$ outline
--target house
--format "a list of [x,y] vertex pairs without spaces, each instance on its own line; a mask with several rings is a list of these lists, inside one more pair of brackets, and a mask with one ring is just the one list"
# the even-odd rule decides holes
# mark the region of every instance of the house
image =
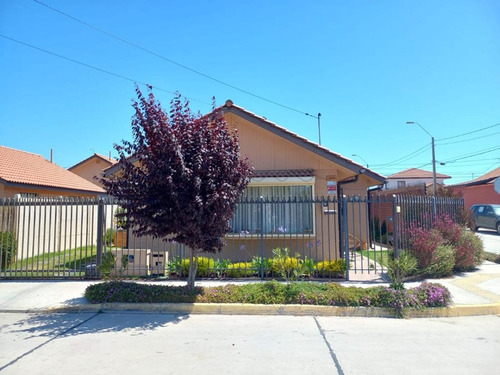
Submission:
[[40,155],[3,146],[0,146],[0,198],[11,198],[18,196],[25,198],[48,197],[96,197],[105,195],[105,191],[100,187],[49,161]]
[[[420,190],[426,191],[433,188],[433,172],[415,168],[411,168],[391,175],[387,178],[387,182],[383,190],[394,190],[403,191],[408,188]],[[436,173],[436,181],[438,185],[444,185],[444,180],[452,177],[444,174]]]
[[[255,255],[259,248],[264,256],[269,256],[272,248],[286,246],[294,252],[298,250],[303,254],[307,248],[321,243],[321,251],[313,255],[316,259],[337,259],[340,255],[340,247],[341,237],[344,233],[339,213],[343,211],[337,199],[346,196],[366,197],[369,187],[385,184],[385,177],[351,160],[239,106],[228,100],[222,108],[228,127],[238,130],[241,155],[248,157],[254,168],[254,173],[231,224],[232,230],[228,237],[227,245],[220,257],[234,259],[239,255],[241,260],[248,260],[247,255]],[[349,234],[355,235],[358,246],[368,241],[368,220],[367,205],[359,204],[349,217],[349,223],[357,223],[356,232],[351,225]],[[104,171],[104,177],[120,172],[120,164],[115,164]],[[325,201],[312,202],[315,197],[324,197]],[[234,249],[245,249],[235,256]],[[299,202],[285,201],[298,198]]]
[[494,188],[495,181],[500,178],[500,167],[495,169],[473,180],[466,182],[449,186],[454,191],[463,195],[465,202],[465,207],[469,208],[474,204],[500,204],[500,194]]
[[80,162],[69,168],[68,170],[90,182],[99,186],[102,187],[102,184],[95,177],[101,177],[103,170],[118,162],[110,156],[108,157],[97,153],[94,153],[94,154]]

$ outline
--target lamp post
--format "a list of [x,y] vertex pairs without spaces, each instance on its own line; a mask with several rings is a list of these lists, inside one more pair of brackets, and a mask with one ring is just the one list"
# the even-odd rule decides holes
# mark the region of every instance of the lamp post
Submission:
[[411,121],[409,121],[405,123],[410,125],[415,124],[416,124],[431,137],[432,153],[433,176],[433,194],[434,198],[433,203],[433,215],[435,219],[436,213],[436,201],[435,201],[437,190],[436,168],[435,151],[435,141],[433,136],[421,125],[417,122]]
[[352,154],[353,157],[357,157],[361,159],[366,165],[367,168],[369,168],[369,166],[367,162],[364,158],[357,154]]
[[321,113],[317,113],[319,114],[316,116],[312,115],[308,113],[305,113],[305,115],[310,117],[315,118],[318,120],[318,144],[321,145],[321,136],[320,121]]

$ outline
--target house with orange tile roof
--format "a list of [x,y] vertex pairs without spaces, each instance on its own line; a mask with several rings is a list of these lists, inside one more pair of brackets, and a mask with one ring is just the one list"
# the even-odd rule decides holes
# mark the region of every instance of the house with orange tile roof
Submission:
[[17,196],[29,198],[46,197],[96,197],[106,195],[105,191],[100,187],[71,172],[60,166],[47,160],[40,155],[3,146],[0,146],[0,198],[12,198]]
[[117,163],[117,160],[110,157],[112,156],[107,157],[98,153],[94,153],[94,154],[69,168],[68,170],[90,182],[99,186],[102,187],[102,185],[97,178],[102,176],[103,170]]
[[495,181],[500,178],[500,167],[495,169],[473,180],[450,186],[450,189],[463,195],[465,202],[465,207],[469,208],[474,204],[500,204],[500,194],[494,188]]
[[[269,209],[265,209],[264,224],[256,223],[260,219],[249,205],[242,205],[232,223],[232,230],[235,236],[245,232],[245,241],[258,241],[263,232],[266,236],[266,252],[274,247],[273,236],[279,235],[280,230],[292,239],[291,247],[297,249],[306,247],[301,242],[311,243],[311,236],[318,241],[328,241],[324,255],[328,259],[338,257],[340,232],[343,234],[338,213],[342,211],[337,202],[343,195],[356,196],[366,196],[370,187],[384,185],[385,177],[327,148],[309,140],[287,129],[228,100],[222,108],[225,119],[230,129],[238,131],[241,155],[249,159],[255,170],[249,185],[243,195],[244,200],[257,201],[261,197],[276,199],[298,198],[310,201],[317,197],[323,197],[330,200],[325,206],[308,204],[297,205],[292,209],[269,204]],[[368,214],[366,205],[360,205],[350,220],[359,224],[356,236],[360,243],[368,242]],[[104,177],[108,177],[119,172],[122,166],[118,163],[111,166],[104,171]],[[131,156],[129,160],[133,162],[138,159]],[[223,251],[222,256],[231,256]],[[326,240],[329,232],[332,237]]]
[[[387,177],[387,181],[384,190],[399,190],[403,191],[408,188],[422,188],[425,195],[425,190],[432,189],[433,181],[433,172],[415,168],[410,168]],[[451,178],[451,176],[439,173],[436,173],[436,181],[438,185],[444,185],[444,180]]]

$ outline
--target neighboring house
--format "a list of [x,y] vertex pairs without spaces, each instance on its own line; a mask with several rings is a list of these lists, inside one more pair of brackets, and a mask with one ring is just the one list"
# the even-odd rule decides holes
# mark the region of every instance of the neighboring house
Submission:
[[[428,190],[433,188],[433,172],[415,168],[411,168],[391,175],[387,178],[387,182],[383,190],[400,190],[397,192],[403,191],[407,188],[411,187],[414,188],[418,187]],[[437,185],[444,185],[444,180],[452,177],[444,174],[436,173],[436,179]]]
[[[222,108],[229,127],[238,130],[241,155],[248,157],[254,168],[254,175],[243,196],[252,201],[258,201],[259,197],[288,198],[300,198],[311,201],[314,197],[337,198],[343,195],[358,196],[366,196],[369,187],[385,184],[385,177],[343,156],[313,142],[241,107],[228,100]],[[324,258],[338,258],[340,232],[337,212],[341,211],[337,204],[330,204],[332,216],[325,218],[325,208],[319,204],[298,204],[290,208],[269,204],[263,209],[264,215],[256,214],[259,207],[240,204],[232,224],[234,237],[243,232],[247,233],[244,242],[254,240],[257,244],[263,232],[266,240],[271,241],[266,247],[267,255],[276,242],[272,242],[275,237],[284,232],[293,239],[292,248],[301,249],[315,240],[328,241],[328,248],[324,254]],[[366,205],[360,205],[349,220],[359,224],[356,235],[360,242],[368,242],[368,218]],[[120,171],[120,165],[116,164],[105,170],[104,176],[109,176]],[[241,239],[231,240],[231,246],[236,247]]]
[[3,146],[0,146],[0,198],[12,198],[18,196],[23,198],[52,197],[95,197],[105,195],[105,191],[100,187],[49,161],[40,155],[35,154]]
[[102,184],[95,177],[101,177],[103,170],[118,162],[110,156],[108,157],[97,153],[94,153],[93,155],[71,167],[68,170],[92,183],[102,187]]
[[496,179],[500,178],[500,167],[499,167],[473,180],[466,182],[449,186],[453,191],[462,194],[465,200],[465,207],[468,208],[475,204],[500,204],[500,194],[494,190],[494,184]]

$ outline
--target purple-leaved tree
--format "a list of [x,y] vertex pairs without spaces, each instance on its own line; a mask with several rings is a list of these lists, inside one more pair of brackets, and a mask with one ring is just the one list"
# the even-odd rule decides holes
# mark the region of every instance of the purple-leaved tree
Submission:
[[191,249],[188,286],[194,289],[197,266],[197,254],[201,252],[217,253],[224,247],[223,239],[230,229],[229,222],[234,213],[239,198],[249,182],[252,171],[249,161],[241,158],[237,132],[229,129],[221,109],[216,109],[207,116],[195,115],[189,108],[189,102],[182,99],[178,93],[171,102],[170,111],[167,115],[155,97],[150,86],[147,97],[136,87],[138,99],[133,105],[135,112],[132,122],[133,142],[122,141],[122,145],[115,145],[122,168],[120,172],[102,181],[107,192],[120,200],[127,217],[127,224],[137,235],[150,235],[183,244]]

